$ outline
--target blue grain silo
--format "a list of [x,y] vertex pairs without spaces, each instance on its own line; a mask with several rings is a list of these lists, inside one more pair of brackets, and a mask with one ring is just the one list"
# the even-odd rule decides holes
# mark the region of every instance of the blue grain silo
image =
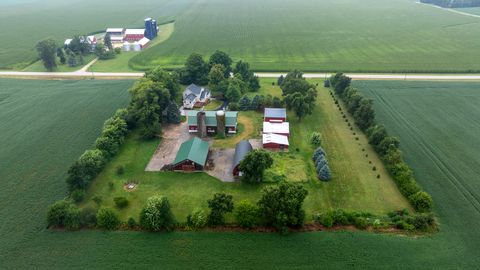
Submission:
[[145,21],[145,37],[151,40],[154,39],[156,30],[153,27],[153,22],[152,18],[146,18]]

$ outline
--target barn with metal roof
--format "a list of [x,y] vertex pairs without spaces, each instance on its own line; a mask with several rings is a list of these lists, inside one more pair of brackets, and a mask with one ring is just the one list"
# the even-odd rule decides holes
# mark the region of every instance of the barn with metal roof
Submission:
[[175,159],[173,163],[174,170],[181,171],[201,171],[205,167],[207,160],[209,152],[209,146],[208,142],[202,140],[196,137],[183,143],[180,147],[178,151]]
[[242,140],[236,145],[234,157],[233,162],[232,174],[235,176],[241,176],[241,171],[239,170],[239,166],[242,160],[246,157],[249,152],[253,150],[253,148],[249,141],[245,140]]

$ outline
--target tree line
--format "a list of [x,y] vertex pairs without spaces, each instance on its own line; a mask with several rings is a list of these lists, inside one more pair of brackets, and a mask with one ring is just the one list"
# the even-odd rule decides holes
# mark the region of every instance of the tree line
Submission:
[[227,225],[225,216],[231,212],[237,225],[247,229],[259,226],[273,227],[282,232],[286,232],[290,228],[298,228],[304,225],[305,213],[303,209],[303,204],[308,192],[302,185],[283,182],[278,185],[265,187],[260,198],[256,204],[244,199],[235,206],[233,196],[223,193],[215,193],[212,198],[207,201],[209,212],[207,213],[200,209],[193,210],[187,217],[186,222],[179,223],[172,212],[170,202],[166,196],[153,196],[148,198],[137,220],[131,216],[126,223],[122,223],[114,209],[101,207],[98,211],[92,208],[79,209],[72,201],[67,199],[59,201],[50,206],[47,215],[48,227],[65,228],[69,230],[75,230],[84,227],[92,228],[96,227],[108,230],[115,230],[121,226],[133,229],[139,227],[148,231],[170,231],[176,228],[182,228],[190,230],[196,230],[207,226],[214,227]]
[[337,73],[329,79],[331,87],[333,87],[337,96],[344,101],[348,111],[353,117],[356,123],[362,131],[366,132],[369,142],[382,159],[387,169],[395,181],[400,191],[409,201],[415,210],[419,212],[431,212],[433,202],[431,196],[426,192],[421,189],[413,175],[413,173],[409,166],[404,161],[401,150],[399,148],[400,143],[397,137],[389,136],[384,126],[376,123],[375,118],[375,112],[373,106],[373,100],[364,97],[358,90],[351,86],[351,78],[348,77],[341,73]]

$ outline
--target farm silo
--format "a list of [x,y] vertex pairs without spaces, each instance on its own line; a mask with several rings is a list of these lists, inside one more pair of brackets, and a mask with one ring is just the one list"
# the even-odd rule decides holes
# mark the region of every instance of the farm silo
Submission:
[[225,117],[225,112],[222,110],[220,110],[216,112],[217,128],[217,135],[219,135],[221,137],[225,137],[226,128]]
[[197,113],[197,125],[198,133],[197,133],[200,138],[203,138],[207,136],[206,117],[206,113],[203,111],[201,111]]

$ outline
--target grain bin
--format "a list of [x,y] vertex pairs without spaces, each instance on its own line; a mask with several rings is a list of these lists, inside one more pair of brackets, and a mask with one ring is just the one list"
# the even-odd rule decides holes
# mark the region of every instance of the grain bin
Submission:
[[207,136],[206,117],[206,113],[203,111],[201,111],[197,113],[197,123],[198,135],[200,138],[204,138]]
[[225,117],[225,112],[222,110],[220,110],[216,112],[217,128],[217,135],[221,137],[225,137],[226,128]]
[[131,44],[127,42],[124,42],[123,45],[123,51],[127,52],[131,50]]
[[141,51],[141,46],[138,42],[134,42],[132,45],[132,50],[136,52]]

